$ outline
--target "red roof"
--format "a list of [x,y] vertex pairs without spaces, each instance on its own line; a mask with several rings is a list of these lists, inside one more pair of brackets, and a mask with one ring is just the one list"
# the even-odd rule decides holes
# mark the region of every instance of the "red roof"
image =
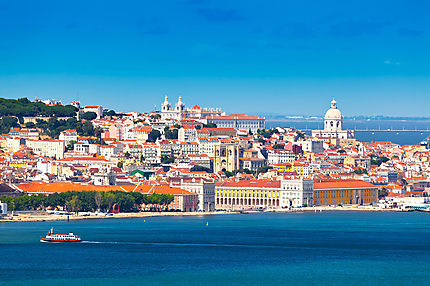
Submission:
[[315,190],[322,189],[343,189],[362,188],[378,188],[377,186],[365,181],[361,180],[350,179],[344,180],[336,180],[332,179],[334,180],[315,180],[314,183],[314,188]]

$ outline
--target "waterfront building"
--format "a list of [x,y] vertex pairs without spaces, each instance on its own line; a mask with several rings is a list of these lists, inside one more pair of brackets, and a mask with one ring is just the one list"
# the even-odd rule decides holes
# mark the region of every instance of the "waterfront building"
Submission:
[[352,130],[343,130],[343,118],[342,114],[337,107],[337,102],[333,99],[331,103],[331,107],[326,113],[324,119],[324,130],[312,130],[312,137],[326,137],[330,138],[349,139],[353,139],[355,136],[355,132]]
[[198,210],[198,204],[199,198],[198,194],[191,192],[181,188],[176,187],[164,186],[141,186],[147,189],[150,187],[147,192],[150,193],[161,194],[165,194],[174,195],[174,200],[166,207],[170,210],[177,210],[185,212],[193,212]]
[[261,179],[259,180],[240,180],[242,181],[227,180],[223,182],[216,183],[215,189],[217,209],[231,209],[268,208],[283,208],[309,206],[313,206],[313,181],[309,179],[291,179],[273,180]]
[[233,128],[237,130],[246,130],[246,131],[250,130],[255,133],[259,129],[265,129],[265,119],[257,116],[248,116],[244,114],[230,114],[232,115],[216,116],[210,116],[206,117],[206,124],[211,123],[216,124],[218,128]]
[[341,180],[332,179],[328,180],[314,180],[314,205],[327,205],[350,204],[368,204],[378,202],[378,187],[366,181],[350,179],[346,180]]
[[192,178],[172,178],[170,181],[170,185],[175,186],[193,193],[198,194],[198,206],[197,211],[210,212],[215,210],[215,184],[213,180],[206,179],[202,178],[198,179]]
[[314,183],[312,179],[302,178],[294,178],[292,179],[285,179],[281,180],[281,205],[286,205],[291,204],[289,205],[293,207],[308,206],[314,206]]
[[8,212],[7,209],[7,205],[6,203],[2,203],[0,200],[0,216],[6,216]]

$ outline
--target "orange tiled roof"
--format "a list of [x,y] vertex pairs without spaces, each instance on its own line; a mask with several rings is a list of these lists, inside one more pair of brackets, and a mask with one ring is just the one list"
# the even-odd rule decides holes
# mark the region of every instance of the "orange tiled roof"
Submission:
[[378,187],[368,182],[362,180],[348,179],[346,180],[316,180],[314,183],[314,189],[341,189],[360,188],[376,188]]

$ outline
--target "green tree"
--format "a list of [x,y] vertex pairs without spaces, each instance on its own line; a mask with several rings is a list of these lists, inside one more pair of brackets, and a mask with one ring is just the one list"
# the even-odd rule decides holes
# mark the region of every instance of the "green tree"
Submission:
[[194,165],[190,170],[192,172],[201,172],[203,171],[207,173],[212,173],[212,170],[209,168],[198,165]]
[[11,198],[13,197],[2,195],[4,196],[0,196],[0,200],[2,203],[6,203],[7,205],[8,211],[14,211],[16,209],[15,206],[14,198]]
[[82,209],[82,202],[78,197],[77,195],[74,195],[71,199],[66,202],[66,209],[69,211],[76,212],[76,213]]
[[20,126],[17,118],[13,117],[4,116],[4,117],[0,119],[0,132],[4,134],[9,133],[11,128],[15,128]]
[[272,167],[270,166],[264,166],[262,167],[257,170],[257,174],[263,173],[267,173],[267,171]]
[[162,156],[161,159],[161,163],[164,164],[169,164],[174,163],[175,159],[175,157],[171,156],[170,157],[166,156]]
[[26,122],[25,125],[26,128],[35,128],[36,126],[34,122],[28,121],[30,122]]
[[90,121],[95,119],[97,118],[97,114],[94,112],[84,112],[86,113],[82,114],[80,118],[86,120]]
[[217,128],[217,125],[214,123],[209,123],[207,124],[203,124],[203,127],[206,128]]
[[97,209],[97,211],[100,211],[101,210],[102,200],[102,194],[99,192],[95,192],[94,197],[95,204]]
[[161,136],[161,132],[157,130],[154,129],[149,133],[147,142],[156,142]]
[[111,192],[105,192],[103,198],[103,204],[106,208],[107,210],[111,210],[111,209],[113,205],[116,201],[114,200],[116,199],[114,194]]
[[235,172],[232,172],[225,170],[223,171],[225,175],[229,178],[234,176],[235,174]]
[[382,188],[378,190],[378,198],[382,198],[388,196],[388,191],[384,188]]

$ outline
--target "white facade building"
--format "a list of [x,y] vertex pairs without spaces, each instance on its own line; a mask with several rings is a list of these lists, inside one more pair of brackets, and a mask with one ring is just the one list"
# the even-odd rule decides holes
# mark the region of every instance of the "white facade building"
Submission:
[[196,179],[181,179],[181,181],[172,181],[171,184],[173,186],[179,186],[180,188],[196,194],[198,194],[198,211],[202,211],[207,212],[215,211],[215,183],[211,181],[203,179]]
[[66,146],[69,145],[70,142],[75,141],[75,143],[78,139],[77,131],[75,130],[70,129],[66,130],[62,131],[59,136],[59,140],[60,140],[64,141]]
[[265,119],[257,116],[248,116],[244,114],[230,114],[232,115],[220,116],[210,116],[206,118],[206,123],[212,123],[216,124],[218,128],[233,128],[237,130],[243,130],[247,131],[250,130],[253,132],[257,132],[258,129],[265,129]]
[[286,163],[293,162],[296,160],[296,156],[293,152],[289,150],[279,149],[270,149],[267,151],[268,159],[267,157],[268,163],[269,164],[273,164]]
[[32,148],[33,152],[38,155],[48,157],[53,157],[56,159],[61,159],[64,157],[65,145],[64,141],[60,140],[28,140],[27,139],[26,144],[28,147]]
[[282,179],[281,182],[281,205],[289,205],[293,207],[309,206],[313,206],[314,199],[313,180],[309,179]]
[[183,127],[178,130],[178,140],[184,142],[196,142],[198,138],[197,137],[197,130],[194,128],[187,127]]
[[161,118],[162,120],[171,119],[179,121],[184,119],[185,115],[185,106],[182,100],[181,96],[180,96],[177,104],[176,104],[174,109],[172,109],[171,105],[168,101],[168,97],[166,95],[165,97],[165,101],[162,103],[161,108]]
[[355,132],[352,130],[343,130],[343,117],[339,109],[337,109],[337,104],[334,98],[331,103],[331,107],[326,113],[324,119],[324,130],[312,130],[312,137],[334,138],[347,139],[351,139],[355,138]]
[[197,142],[180,142],[180,155],[190,155],[190,154],[194,155],[198,155],[199,153],[199,146]]
[[215,147],[216,145],[220,145],[220,142],[218,138],[199,138],[199,154],[201,155],[205,154],[209,156],[210,157],[214,157],[214,153]]
[[7,205],[6,203],[2,203],[0,200],[0,216],[6,216],[8,212],[7,209]]

